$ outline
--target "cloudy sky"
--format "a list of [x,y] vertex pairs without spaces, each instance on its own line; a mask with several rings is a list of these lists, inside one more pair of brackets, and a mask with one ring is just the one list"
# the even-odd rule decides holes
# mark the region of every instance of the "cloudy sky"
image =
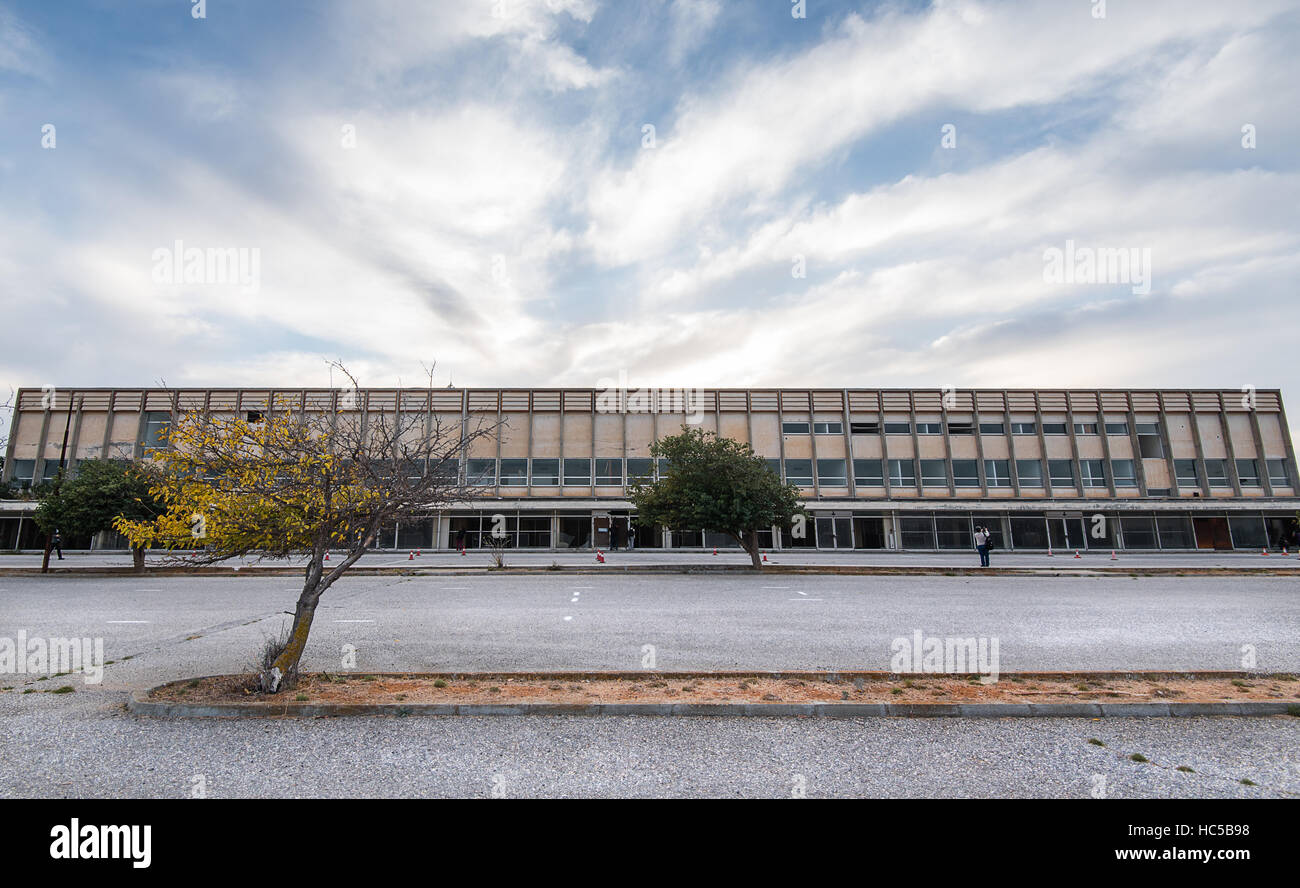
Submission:
[[[200,19],[191,0],[0,0],[0,385],[328,385],[326,359],[341,358],[370,385],[419,384],[422,364],[436,360],[439,385],[593,385],[624,370],[633,385],[1275,387],[1296,395],[1300,220],[1300,3],[1108,0],[1013,2],[852,3],[806,0],[804,18],[791,0],[207,0]],[[1069,243],[1150,257],[1150,286],[1051,280],[1044,255]],[[259,260],[253,285],[163,279],[158,258],[180,241],[189,249],[240,248]]]

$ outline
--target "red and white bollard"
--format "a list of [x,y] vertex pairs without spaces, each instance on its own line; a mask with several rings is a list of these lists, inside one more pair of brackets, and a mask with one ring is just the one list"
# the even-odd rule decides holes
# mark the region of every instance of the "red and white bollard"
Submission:
[[1082,558],[1081,557],[1079,550],[1075,550],[1074,557],[1076,559]]
[[1047,556],[1050,557],[1054,557],[1054,553],[1052,549],[1049,544],[1048,552],[1047,550]]
[[766,553],[762,553],[762,562],[766,563],[768,562],[768,558]]
[[324,556],[323,560],[327,562],[330,561],[330,556],[328,551],[327,551]]
[[410,561],[414,560],[414,553],[415,552],[412,551],[408,552],[408,561]]
[[715,546],[712,551],[712,555],[716,556],[718,553],[718,552]]
[[1110,560],[1114,561],[1118,561],[1116,551],[1112,548],[1111,558]]
[[596,561],[601,564],[606,563],[605,558],[602,552],[598,548],[596,554]]

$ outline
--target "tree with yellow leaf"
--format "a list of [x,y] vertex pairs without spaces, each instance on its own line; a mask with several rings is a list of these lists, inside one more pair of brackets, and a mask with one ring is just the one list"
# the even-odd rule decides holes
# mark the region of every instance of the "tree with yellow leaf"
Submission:
[[[118,519],[114,525],[133,545],[196,552],[185,564],[209,564],[243,556],[272,557],[307,556],[304,582],[288,636],[265,657],[257,682],[264,693],[275,693],[293,685],[320,598],[374,544],[382,528],[403,517],[464,503],[475,496],[475,487],[464,477],[461,462],[477,440],[499,434],[496,424],[441,423],[431,411],[368,411],[353,377],[338,365],[352,383],[328,410],[291,410],[246,417],[203,410],[181,412],[166,430],[166,447],[154,451],[145,467],[153,496],[164,505],[162,513],[153,520]],[[343,551],[342,559],[328,566],[325,559],[329,550]]]

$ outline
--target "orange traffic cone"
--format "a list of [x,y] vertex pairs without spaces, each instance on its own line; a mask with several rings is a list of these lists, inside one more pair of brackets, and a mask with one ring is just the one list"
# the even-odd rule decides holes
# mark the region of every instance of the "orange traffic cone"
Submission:
[[1074,558],[1077,559],[1081,558],[1081,556],[1079,552],[1079,550],[1075,550]]
[[1114,561],[1118,560],[1117,557],[1116,552],[1113,548],[1111,555],[1111,559],[1110,560]]
[[1049,546],[1047,553],[1048,558],[1049,557],[1053,557],[1054,555],[1052,548]]
[[417,549],[415,553],[417,557],[421,555],[422,554],[420,549]]
[[1263,556],[1267,556],[1270,554],[1268,551],[1267,547],[1263,547],[1261,551],[1261,555]]
[[327,551],[324,556],[323,560],[327,562],[330,561],[330,556],[328,551]]
[[712,553],[715,557],[718,553],[716,547],[715,547],[712,552]]
[[765,564],[766,563],[768,562],[768,558],[765,552],[762,556],[762,560]]
[[601,564],[605,563],[605,558],[603,554],[600,550],[596,550],[596,557],[597,563],[601,563]]
[[412,551],[408,553],[408,561],[410,561],[414,559],[414,552]]

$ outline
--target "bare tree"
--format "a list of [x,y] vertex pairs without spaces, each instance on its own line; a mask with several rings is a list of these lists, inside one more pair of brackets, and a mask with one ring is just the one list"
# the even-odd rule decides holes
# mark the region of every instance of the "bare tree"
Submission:
[[[401,396],[391,412],[367,409],[358,381],[341,363],[333,362],[352,386],[336,394],[331,409],[270,412],[252,420],[200,410],[182,413],[167,434],[169,447],[155,452],[152,466],[153,488],[168,510],[153,523],[120,521],[117,528],[132,540],[176,550],[201,549],[184,563],[207,564],[252,555],[262,558],[307,554],[303,587],[296,605],[292,627],[274,658],[267,658],[258,678],[262,692],[273,693],[286,687],[296,673],[321,596],[375,544],[382,530],[401,519],[469,502],[482,492],[467,479],[461,463],[479,441],[498,436],[500,423],[485,420],[440,423],[430,401],[419,412],[403,412]],[[329,550],[342,550],[343,558],[331,565],[325,561]],[[431,369],[426,395],[433,392]]]

